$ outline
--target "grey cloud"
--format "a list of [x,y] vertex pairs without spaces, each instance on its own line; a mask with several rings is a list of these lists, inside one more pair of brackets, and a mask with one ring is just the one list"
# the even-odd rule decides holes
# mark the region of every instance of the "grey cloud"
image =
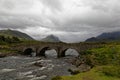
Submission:
[[62,10],[62,7],[61,0],[40,0],[42,3],[46,5],[46,6],[51,8],[51,10],[53,10],[57,11]]
[[[117,2],[113,3],[111,3],[115,1],[111,0],[89,0],[91,1],[84,0],[87,4],[85,5],[90,7],[90,11],[89,9],[88,14],[84,15],[82,15],[82,16],[78,14],[79,15],[69,16],[68,19],[65,19],[65,22],[63,18],[63,22],[60,21],[56,19],[52,18],[53,23],[57,26],[60,26],[55,28],[61,30],[62,30],[70,32],[77,32],[90,30],[88,32],[91,30],[92,31],[101,30],[105,30],[109,29],[108,30],[114,27],[114,29],[113,30],[117,28],[119,29],[120,23],[120,15],[115,11],[119,11],[120,9],[116,7],[120,6],[116,3],[119,3],[119,0],[114,0]],[[115,10],[115,8],[117,9],[119,10]]]
[[120,4],[120,1],[118,0],[91,0],[90,2],[88,1],[89,2],[85,5],[88,5],[92,8],[96,10],[104,11],[105,12],[109,12],[107,13],[112,12],[115,14],[116,14],[120,13],[120,9],[117,7],[120,7],[119,2]]
[[21,8],[26,9],[27,9],[31,7],[33,4],[33,0],[0,0],[0,7],[3,9],[11,11],[12,10],[17,9],[15,10],[19,9],[23,9]]
[[106,14],[104,17],[104,15],[100,15],[96,16],[93,14],[89,15],[90,16],[83,18],[85,19],[81,19],[81,17],[77,16],[78,17],[74,17],[68,20],[64,23],[60,23],[59,21],[53,20],[53,21],[56,26],[60,26],[55,28],[57,29],[66,31],[70,32],[68,31],[72,32],[70,31],[74,32],[78,32],[88,30],[92,30],[102,28],[112,28],[110,27],[114,28],[112,27],[118,27],[120,25],[119,21],[120,23],[120,20],[119,15],[116,19],[115,16],[113,19],[112,14],[109,18],[109,15],[107,18]]
[[31,16],[32,17],[27,16],[23,16],[15,15],[17,16],[13,15],[15,16],[9,15],[1,15],[0,18],[0,27],[3,28],[8,28],[21,29],[29,27],[38,26],[42,26],[42,22],[41,18],[39,19],[36,18]]
[[[18,29],[27,33],[31,35],[37,39],[39,39],[44,36],[46,36],[50,34],[54,34],[61,38],[63,41],[67,41],[71,42],[76,41],[82,41],[92,36],[96,36],[103,32],[120,30],[120,11],[119,7],[120,7],[119,3],[120,1],[118,0],[79,0],[80,2],[82,1],[85,3],[81,6],[77,6],[79,7],[88,7],[87,13],[80,15],[82,14],[78,14],[85,10],[80,10],[78,9],[71,11],[75,4],[71,5],[71,6],[68,11],[64,12],[63,3],[65,2],[61,0],[35,0],[41,2],[42,6],[43,4],[45,8],[43,8],[43,10],[47,8],[46,7],[50,9],[52,13],[48,14],[50,15],[44,15],[47,14],[43,12],[43,14],[36,13],[32,14],[28,11],[34,5],[33,0],[0,0],[0,28],[9,28]],[[58,11],[58,15],[54,12]],[[65,0],[68,1],[69,4],[69,0]]]

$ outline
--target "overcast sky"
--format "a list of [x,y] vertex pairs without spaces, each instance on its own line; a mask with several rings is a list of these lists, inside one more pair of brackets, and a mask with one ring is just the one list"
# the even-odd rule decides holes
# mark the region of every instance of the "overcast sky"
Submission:
[[84,40],[93,36],[96,36],[102,33],[103,32],[107,32],[120,30],[120,0],[0,0],[0,29],[5,29],[9,28],[10,29],[14,29],[19,30],[28,34],[38,40],[48,35],[53,34],[59,37],[62,41],[69,42],[73,42],[84,41]]

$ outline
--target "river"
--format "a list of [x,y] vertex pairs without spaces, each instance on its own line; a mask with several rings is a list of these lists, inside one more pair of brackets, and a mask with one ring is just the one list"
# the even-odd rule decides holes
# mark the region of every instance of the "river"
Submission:
[[[68,72],[68,69],[73,68],[74,68],[76,67],[72,65],[68,62],[73,58],[79,55],[78,54],[75,50],[73,50],[71,49],[66,52],[66,57],[62,58],[58,58],[55,56],[57,56],[55,51],[53,50],[46,51],[46,54],[47,58],[41,57],[37,57],[21,56],[9,56],[4,58],[0,58],[0,80],[51,80],[51,78],[55,76],[70,75],[70,72]],[[38,66],[34,64],[36,63],[40,63],[41,65],[42,66]]]

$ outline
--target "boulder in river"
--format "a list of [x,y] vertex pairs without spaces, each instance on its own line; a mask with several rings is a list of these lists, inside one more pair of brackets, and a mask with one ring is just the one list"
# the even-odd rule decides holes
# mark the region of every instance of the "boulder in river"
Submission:
[[43,67],[44,66],[40,63],[42,62],[35,62],[34,65],[39,67]]

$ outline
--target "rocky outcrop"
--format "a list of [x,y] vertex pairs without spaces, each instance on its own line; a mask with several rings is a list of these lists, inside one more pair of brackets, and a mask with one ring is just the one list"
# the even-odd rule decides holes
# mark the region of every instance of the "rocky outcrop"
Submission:
[[70,72],[71,72],[71,74],[74,74],[72,75],[77,74],[81,72],[85,72],[90,70],[91,68],[91,66],[86,64],[86,60],[84,58],[80,57],[77,57],[71,60],[71,64],[76,66],[76,68],[71,68],[67,70]]

